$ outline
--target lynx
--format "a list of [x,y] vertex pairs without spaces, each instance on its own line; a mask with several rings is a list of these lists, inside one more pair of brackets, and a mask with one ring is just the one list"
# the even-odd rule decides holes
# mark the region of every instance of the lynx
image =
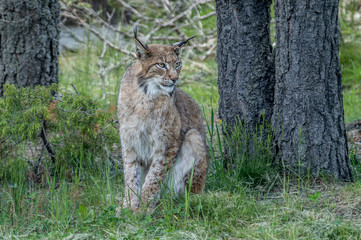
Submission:
[[182,67],[182,63],[179,56],[181,48],[191,39],[171,45],[152,44],[148,45],[138,40],[136,27],[134,33],[137,59],[135,63],[131,64],[124,74],[121,83],[118,100],[118,117],[120,125],[119,129],[122,147],[122,153],[124,165],[125,187],[125,196],[123,200],[123,207],[128,207],[135,212],[140,210],[141,206],[147,206],[148,211],[153,210],[159,197],[162,186],[166,186],[167,191],[173,190],[175,194],[181,194],[190,183],[190,177],[193,172],[192,184],[190,188],[192,193],[200,193],[204,188],[209,159],[206,142],[206,136],[203,116],[196,102],[188,95],[176,87],[179,80],[179,75]]

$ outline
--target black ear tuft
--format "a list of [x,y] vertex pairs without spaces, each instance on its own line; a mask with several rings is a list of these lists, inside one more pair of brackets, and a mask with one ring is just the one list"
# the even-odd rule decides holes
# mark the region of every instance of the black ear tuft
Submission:
[[184,41],[175,43],[173,44],[175,53],[178,55],[180,54],[180,50],[182,46],[183,47],[186,43],[187,45],[188,41],[196,37],[197,37],[197,35],[192,37]]
[[141,58],[150,53],[148,46],[144,43],[143,43],[138,39],[137,34],[137,26],[136,24],[133,28],[135,43],[136,47],[136,51],[138,58]]

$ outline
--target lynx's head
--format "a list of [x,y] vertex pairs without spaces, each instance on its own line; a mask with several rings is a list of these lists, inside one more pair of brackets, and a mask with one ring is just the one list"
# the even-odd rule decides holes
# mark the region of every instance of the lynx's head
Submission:
[[172,96],[173,93],[178,81],[180,72],[182,67],[182,63],[179,57],[181,48],[191,39],[196,36],[192,37],[183,42],[177,43],[171,45],[153,44],[147,45],[139,40],[137,37],[137,30],[135,26],[134,31],[134,36],[136,47],[136,52],[138,64],[140,65],[141,69],[137,75],[138,86],[143,90],[145,94],[154,97],[158,95],[167,95]]

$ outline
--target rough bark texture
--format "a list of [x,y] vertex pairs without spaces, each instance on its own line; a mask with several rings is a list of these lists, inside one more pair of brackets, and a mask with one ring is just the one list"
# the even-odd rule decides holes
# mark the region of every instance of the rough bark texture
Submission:
[[218,85],[220,97],[219,104],[219,115],[223,122],[232,127],[233,127],[238,118],[252,127],[257,126],[260,114],[265,113],[265,120],[270,121],[272,113],[273,98],[274,92],[274,67],[270,42],[270,8],[271,0],[216,0],[217,24],[218,38],[217,45]]
[[14,84],[20,87],[26,86],[47,85],[58,82],[58,55],[59,19],[60,9],[58,0],[0,0],[0,96],[3,96],[3,86],[5,83]]
[[339,49],[338,38],[338,0],[316,0],[299,1],[291,0],[275,0],[276,28],[276,50],[275,65],[276,73],[275,102],[273,118],[278,154],[288,168],[296,172],[310,173],[314,175],[324,172],[332,175],[339,179],[352,180],[349,164],[344,118],[339,58],[338,53]]

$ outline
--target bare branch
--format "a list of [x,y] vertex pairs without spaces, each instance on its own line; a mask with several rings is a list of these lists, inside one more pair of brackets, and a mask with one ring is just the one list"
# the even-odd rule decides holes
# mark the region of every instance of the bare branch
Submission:
[[46,131],[46,122],[44,119],[42,123],[42,128],[40,134],[41,135],[39,135],[43,142],[43,147],[44,145],[50,155],[53,164],[56,160],[55,157],[55,152],[52,146],[48,140],[47,138]]
[[150,18],[145,16],[141,14],[135,9],[131,6],[126,3],[122,0],[116,0],[120,3],[125,7],[127,8],[138,17],[143,19],[146,20],[154,20],[154,18]]
[[64,13],[65,16],[69,18],[75,20],[77,20],[78,23],[87,29],[88,29],[98,38],[102,41],[104,42],[110,47],[114,49],[127,55],[129,55],[135,58],[136,58],[136,54],[125,49],[118,47],[112,43],[110,42],[104,37],[96,30],[84,21],[78,16],[75,14],[73,15],[68,13]]
[[216,15],[216,12],[214,11],[211,12],[205,15],[197,17],[195,21],[199,20],[203,20],[211,17]]
[[77,89],[76,88],[72,82],[71,85],[75,91],[78,96],[79,94],[79,93]]

